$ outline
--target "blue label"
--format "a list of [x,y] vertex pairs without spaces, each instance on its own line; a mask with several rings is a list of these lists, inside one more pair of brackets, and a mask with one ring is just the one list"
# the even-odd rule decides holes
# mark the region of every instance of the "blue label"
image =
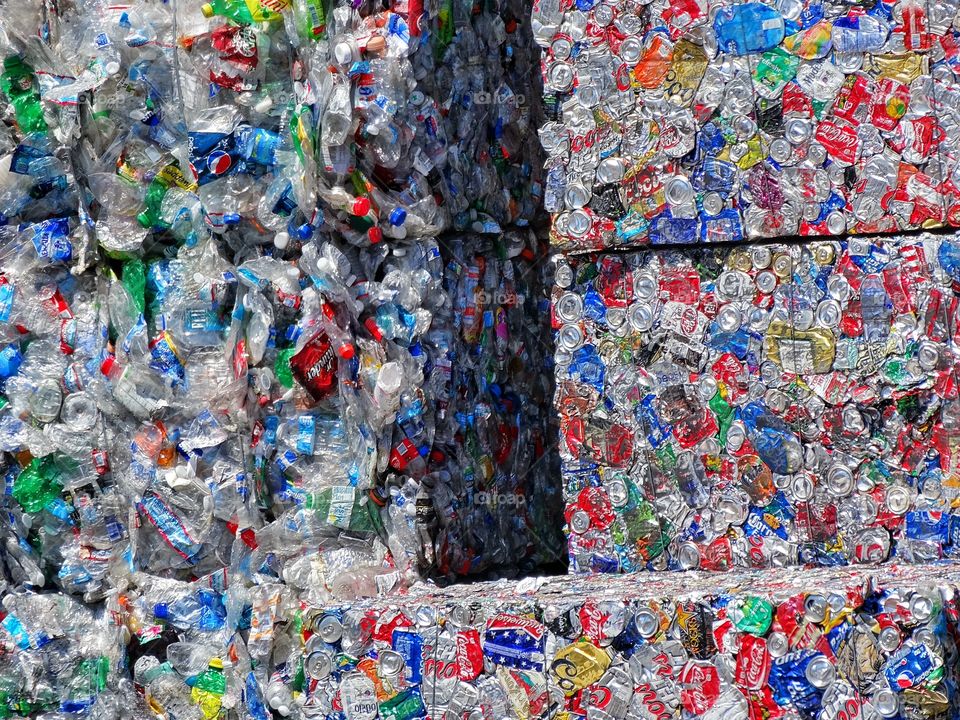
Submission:
[[68,238],[69,230],[69,220],[65,218],[55,218],[26,227],[33,229],[33,236],[32,241],[38,256],[52,262],[68,262],[72,257],[72,246]]

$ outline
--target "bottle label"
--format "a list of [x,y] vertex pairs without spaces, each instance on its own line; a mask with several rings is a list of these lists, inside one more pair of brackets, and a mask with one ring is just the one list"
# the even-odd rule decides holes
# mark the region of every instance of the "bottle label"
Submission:
[[293,374],[297,381],[308,391],[315,401],[319,401],[333,394],[337,388],[337,376],[336,357],[331,346],[330,339],[326,332],[321,331],[296,354],[290,360],[290,366]]
[[327,520],[330,525],[344,529],[348,529],[350,524],[354,505],[356,491],[355,488],[348,486],[334,486],[331,493],[331,497]]

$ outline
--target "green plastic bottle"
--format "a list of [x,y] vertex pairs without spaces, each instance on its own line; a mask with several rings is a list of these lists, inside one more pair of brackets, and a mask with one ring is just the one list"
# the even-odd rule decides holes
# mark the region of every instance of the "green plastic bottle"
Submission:
[[316,41],[326,36],[326,15],[322,0],[295,0],[294,9],[298,29],[302,39],[309,41]]
[[330,525],[355,532],[379,532],[382,526],[379,516],[379,507],[367,495],[350,486],[326,487],[318,491],[307,496],[306,507],[315,511],[323,517]]
[[18,125],[23,133],[45,132],[49,129],[44,119],[38,86],[32,67],[28,65],[18,56],[9,56],[4,61],[4,69],[0,79],[0,88],[14,107]]
[[151,182],[147,190],[145,197],[145,210],[139,214],[137,218],[139,223],[145,228],[151,229],[157,227],[162,227],[161,219],[161,210],[163,198],[170,186],[158,174]]
[[205,720],[213,720],[222,714],[222,698],[226,692],[226,679],[223,672],[223,664],[220,658],[215,657],[210,662],[207,670],[196,677],[192,683],[191,697],[200,708]]
[[296,352],[296,348],[288,348],[278,352],[274,367],[274,372],[281,385],[286,388],[292,388],[294,383],[292,372],[290,366],[290,359]]
[[151,181],[145,196],[145,210],[138,215],[138,222],[146,229],[166,229],[170,228],[170,223],[163,220],[162,216],[163,208],[163,201],[168,191],[174,186],[189,192],[195,192],[197,187],[187,179],[175,163],[171,163],[163,168]]
[[138,258],[134,258],[123,263],[122,270],[122,284],[132,297],[133,301],[139,312],[143,313],[145,308],[145,297],[146,275],[145,265],[142,260]]
[[15,481],[12,493],[13,497],[26,512],[34,513],[42,510],[50,501],[59,496],[62,487],[56,467],[51,457],[45,458],[34,458],[31,462],[20,474]]
[[267,9],[257,0],[213,0],[201,6],[201,12],[206,17],[220,16],[239,24],[251,24],[257,22],[271,21],[283,19],[280,14]]

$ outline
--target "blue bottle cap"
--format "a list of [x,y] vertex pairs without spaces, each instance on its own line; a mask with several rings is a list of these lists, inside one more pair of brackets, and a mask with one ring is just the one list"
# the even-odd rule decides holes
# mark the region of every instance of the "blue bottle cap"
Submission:
[[407,213],[405,209],[401,208],[396,208],[391,211],[389,218],[390,223],[394,226],[399,226],[403,224],[407,217]]

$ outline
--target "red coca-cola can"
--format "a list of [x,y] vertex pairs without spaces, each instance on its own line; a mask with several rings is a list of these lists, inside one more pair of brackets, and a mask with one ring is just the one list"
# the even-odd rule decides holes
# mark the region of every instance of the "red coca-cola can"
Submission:
[[483,655],[479,632],[472,628],[456,632],[456,654],[457,672],[459,679],[468,682],[476,679],[483,670]]
[[737,657],[735,676],[735,681],[738,686],[752,690],[760,690],[766,683],[770,671],[772,659],[765,640],[750,634],[745,634],[741,637],[739,650]]

